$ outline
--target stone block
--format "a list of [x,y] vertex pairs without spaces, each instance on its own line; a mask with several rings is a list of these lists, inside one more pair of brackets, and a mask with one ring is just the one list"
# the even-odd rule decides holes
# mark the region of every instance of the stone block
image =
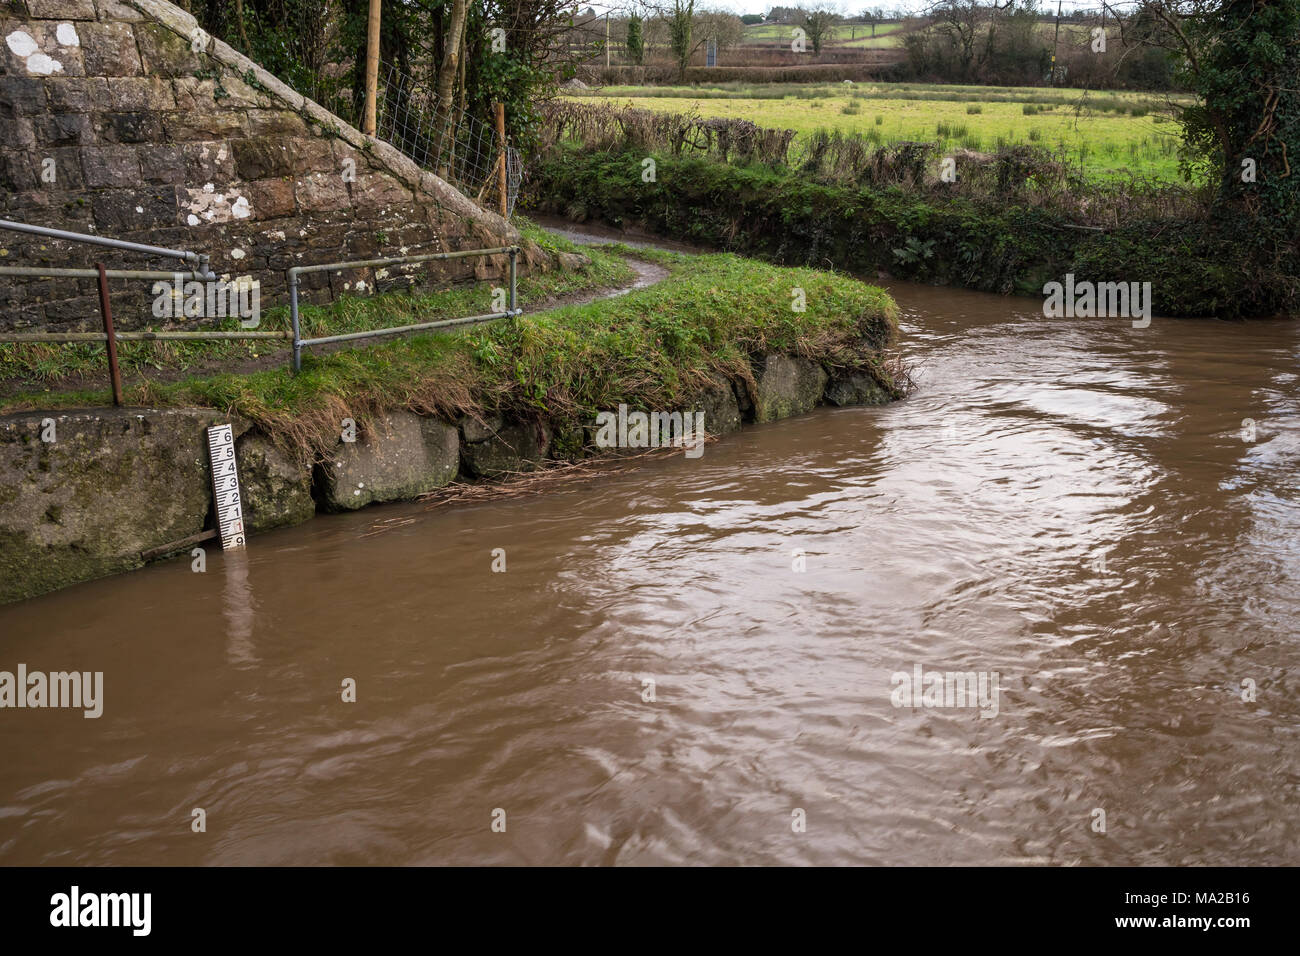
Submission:
[[154,73],[143,68],[141,57],[136,45],[136,36],[132,24],[123,22],[88,24],[78,29],[83,53],[86,76],[110,77],[138,76],[146,72]]
[[[0,603],[18,600],[71,584],[140,566],[142,552],[202,531],[210,508],[211,492],[205,428],[230,420],[221,412],[199,409],[123,408],[65,412],[26,412],[0,417]],[[54,441],[42,441],[42,419],[54,419]]]
[[209,66],[204,55],[194,51],[188,34],[181,35],[163,24],[151,22],[143,22],[134,27],[139,49],[139,60],[142,64],[144,73],[156,77],[189,77]]
[[331,510],[353,510],[374,502],[409,500],[447,484],[455,478],[459,463],[458,432],[454,426],[407,412],[396,412],[385,416],[377,423],[370,439],[340,444],[329,458],[320,465],[319,491],[323,504]]
[[105,235],[121,237],[123,233],[169,226],[177,223],[178,207],[176,188],[171,186],[159,186],[147,189],[121,190],[108,190],[96,194],[91,201],[95,223]]
[[468,473],[477,478],[492,479],[535,470],[545,458],[551,442],[550,429],[543,424],[518,423],[504,426],[491,433],[490,437],[474,442],[467,441],[462,448],[462,459]]
[[164,141],[162,114],[147,112],[136,112],[114,113],[93,113],[94,125],[99,141],[106,144],[115,143],[123,144],[127,143],[158,144]]
[[276,446],[269,438],[257,431],[249,431],[236,440],[236,450],[246,529],[254,533],[300,523],[314,517],[315,505],[312,495],[312,469],[308,463],[300,461]]
[[63,146],[91,146],[98,140],[89,115],[80,113],[57,113],[44,115],[34,120],[35,135],[40,148],[51,148]]
[[251,137],[306,138],[310,135],[310,130],[302,117],[286,109],[250,109],[246,111],[247,135]]
[[209,113],[180,111],[167,115],[163,121],[167,139],[172,142],[182,142],[224,140],[243,137],[245,133],[242,114],[237,111],[227,111],[223,110]]
[[338,212],[351,208],[351,197],[345,184],[336,172],[310,174],[295,180],[295,191],[298,204],[303,211]]
[[97,14],[93,0],[26,0],[31,17],[42,19],[75,20],[96,20]]
[[710,435],[720,436],[739,431],[742,426],[743,419],[735,391],[730,382],[721,381],[703,391],[689,410],[704,412],[704,430]]
[[293,215],[296,211],[294,185],[292,179],[265,179],[246,184],[245,190],[252,212],[252,218],[258,220],[275,219]]
[[770,354],[765,356],[756,375],[757,389],[756,422],[768,422],[805,413],[813,409],[822,397],[829,376],[820,364],[804,358],[779,354]]
[[94,0],[99,19],[103,21],[119,21],[134,22],[143,19],[144,15],[133,7],[121,0]]
[[169,83],[155,77],[117,77],[106,81],[107,102],[105,106],[111,111],[122,112],[151,111],[162,111],[174,109],[176,105],[175,98]]
[[11,76],[0,76],[0,117],[27,116],[43,114],[47,109],[46,86],[52,83],[70,82],[61,78],[44,79],[30,76],[15,75]]
[[296,143],[291,140],[287,141],[272,137],[256,137],[236,141],[232,144],[236,172],[239,177],[247,181],[291,175],[296,168]]
[[126,145],[87,148],[81,151],[81,159],[86,185],[91,188],[135,188],[141,183],[141,169],[136,147]]
[[824,396],[826,403],[838,406],[861,405],[879,405],[888,404],[891,400],[889,393],[870,375],[863,371],[837,373],[830,378]]

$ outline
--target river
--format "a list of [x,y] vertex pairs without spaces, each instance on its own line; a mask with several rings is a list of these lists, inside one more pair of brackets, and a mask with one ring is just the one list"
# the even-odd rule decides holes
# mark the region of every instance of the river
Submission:
[[[205,574],[182,559],[0,609],[4,669],[104,671],[104,714],[10,709],[0,715],[0,862],[8,864],[676,864],[1300,864],[1300,417],[1295,323],[1179,321],[1047,320],[1033,301],[889,282],[902,310],[902,346],[919,384],[912,397],[888,407],[828,409],[720,439],[695,460],[676,455],[600,481],[521,499],[439,507],[403,504],[326,518],[253,539],[245,556],[210,550]],[[977,672],[999,690],[992,707],[897,706],[897,678],[922,672]],[[356,681],[356,703],[341,700],[344,679]],[[493,572],[493,549],[504,549],[506,571]]]

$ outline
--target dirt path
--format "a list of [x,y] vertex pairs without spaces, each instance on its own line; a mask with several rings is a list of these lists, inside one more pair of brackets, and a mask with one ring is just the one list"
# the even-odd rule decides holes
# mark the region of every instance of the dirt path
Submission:
[[656,236],[640,230],[622,231],[597,223],[573,223],[558,216],[535,216],[533,221],[548,232],[579,245],[596,245],[615,242],[634,248],[649,248],[689,254],[699,254],[709,250]]
[[[669,270],[659,265],[634,258],[626,258],[626,262],[637,274],[632,283],[624,286],[579,292],[547,299],[524,311],[524,315],[533,314],[562,306],[575,305],[583,305],[600,300],[618,297],[655,284],[668,276]],[[562,237],[583,245],[593,245],[608,241],[601,239],[580,243],[575,236],[566,234]]]

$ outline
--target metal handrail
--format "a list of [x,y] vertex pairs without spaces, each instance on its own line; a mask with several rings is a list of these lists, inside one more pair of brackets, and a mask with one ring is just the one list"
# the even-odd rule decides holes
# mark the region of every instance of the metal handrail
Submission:
[[[109,278],[173,278],[178,274],[140,270],[109,270],[101,263],[96,263],[95,270],[42,267],[0,267],[0,275],[29,276],[43,278],[94,278],[97,282],[101,314],[104,328],[103,333],[21,333],[0,337],[0,341],[21,342],[100,341],[105,342],[114,406],[123,405],[122,386],[117,353],[117,341],[142,337],[141,333],[116,333],[113,323],[108,282]],[[5,220],[0,220],[0,229],[72,242],[102,246],[148,255],[177,259],[193,266],[192,277],[206,281],[217,278],[210,270],[210,256],[202,254]],[[213,334],[189,333],[186,337],[207,337]]]
[[[0,276],[22,276],[46,278],[98,278],[98,270],[48,267],[25,267],[5,266],[0,268]],[[211,279],[211,275],[206,276],[196,271],[170,272],[151,270],[126,270],[106,269],[105,273],[108,279],[156,279],[173,280],[178,276],[184,279],[202,280]]]
[[[98,281],[104,332],[45,332],[0,334],[0,342],[104,342],[107,346],[114,405],[122,405],[121,379],[117,364],[116,345],[117,341],[292,339],[292,368],[295,374],[301,370],[301,355],[303,347],[464,325],[520,315],[522,311],[517,304],[517,269],[518,245],[298,266],[287,269],[292,331],[240,332],[207,331],[117,332],[113,327],[107,279],[173,279],[178,276],[203,280],[216,279],[210,269],[208,255],[0,220],[3,229],[181,259],[196,266],[191,273],[162,272],[147,270],[110,270],[97,263],[95,269],[0,266],[0,276],[92,278]],[[307,339],[301,337],[298,293],[300,277],[304,274],[499,255],[509,255],[509,299],[506,311]]]
[[[190,341],[288,339],[292,337],[290,330],[257,332],[247,331],[157,331],[114,332],[116,341]],[[53,343],[106,342],[108,337],[105,332],[86,332],[82,333],[10,333],[0,336],[0,343],[29,343],[34,342]]]
[[[517,307],[517,258],[520,246],[512,246],[374,259],[291,267],[287,270],[293,343],[292,366],[294,373],[301,372],[301,351],[308,346],[429,330],[520,315],[523,311]],[[509,254],[509,302],[506,311],[445,320],[306,339],[301,338],[298,293],[300,276],[309,273],[416,263],[495,255]]]
[[193,264],[199,278],[206,279],[216,278],[209,268],[210,255],[143,244],[139,243],[4,220],[0,220],[0,228],[13,231],[69,241],[102,246],[181,260]]

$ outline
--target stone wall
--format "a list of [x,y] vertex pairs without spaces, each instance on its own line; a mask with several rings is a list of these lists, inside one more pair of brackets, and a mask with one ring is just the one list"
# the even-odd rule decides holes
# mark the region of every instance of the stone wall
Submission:
[[[234,434],[245,521],[254,549],[260,532],[305,521],[319,512],[349,511],[378,503],[411,500],[455,481],[497,480],[560,462],[617,453],[594,446],[594,425],[566,435],[555,422],[510,420],[496,415],[450,422],[397,409],[384,414],[354,442],[342,441],[311,460],[284,453],[270,436],[243,419],[209,409],[122,408],[56,412],[32,411],[0,416],[0,604],[35,596],[64,586],[141,566],[147,554],[214,526],[205,428],[230,422]],[[718,437],[739,430],[745,422],[767,422],[805,413],[820,404],[884,404],[890,398],[868,375],[836,372],[805,358],[772,353],[759,361],[752,394],[743,383],[719,380],[701,390],[686,411],[703,411],[705,431]]]
[[[509,244],[519,239],[513,228],[386,144],[370,138],[288,87],[224,43],[201,33],[191,15],[162,0],[0,0],[0,218],[209,254],[216,274],[260,282],[262,307],[283,300],[285,269],[295,265]],[[0,278],[0,330],[94,330],[99,322],[96,288],[91,280]],[[357,270],[304,277],[309,300],[412,282],[499,277],[505,257],[383,271]],[[176,263],[90,246],[38,239],[0,229],[0,264],[89,267],[97,260],[112,268],[171,270]],[[113,311],[119,328],[161,327],[147,280],[112,280]]]

